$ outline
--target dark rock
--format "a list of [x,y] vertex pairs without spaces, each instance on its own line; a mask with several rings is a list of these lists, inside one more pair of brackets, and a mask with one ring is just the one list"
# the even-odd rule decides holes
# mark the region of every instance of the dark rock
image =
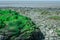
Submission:
[[28,40],[44,40],[45,38],[42,32],[40,31],[37,31],[33,32],[33,34],[31,36]]

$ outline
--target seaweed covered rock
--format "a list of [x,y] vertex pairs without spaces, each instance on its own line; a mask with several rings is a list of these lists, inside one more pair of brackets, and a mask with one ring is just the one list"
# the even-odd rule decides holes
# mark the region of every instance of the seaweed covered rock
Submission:
[[60,29],[56,29],[55,32],[56,32],[59,37],[60,35]]
[[[1,39],[0,40],[33,40],[35,39],[30,39],[31,37],[34,38],[36,37],[31,36],[33,35],[33,31],[34,33],[37,28],[36,29],[35,25],[30,18],[20,15],[18,12],[10,10],[11,9],[0,9],[0,32],[1,38],[0,36]],[[42,39],[44,38],[43,36]],[[40,31],[40,33],[41,33],[41,32]],[[43,34],[42,33],[42,35],[43,35]],[[41,35],[40,34],[40,36],[41,36]],[[37,40],[38,39],[36,39],[36,40]],[[41,40],[41,39],[40,38],[40,40]]]

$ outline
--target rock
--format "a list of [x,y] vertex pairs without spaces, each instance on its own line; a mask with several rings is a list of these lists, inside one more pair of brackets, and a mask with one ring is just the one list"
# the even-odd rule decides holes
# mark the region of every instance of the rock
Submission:
[[0,35],[0,40],[5,40],[5,37],[2,35]]
[[[27,39],[32,40],[40,40],[44,39],[44,37],[43,33],[39,30],[38,29],[40,28],[37,28],[35,23],[28,17],[21,15],[17,12],[13,10],[5,9],[4,10],[0,10],[0,15],[1,13],[0,20],[0,31],[3,31],[2,33],[4,33],[2,37],[2,34],[0,38],[2,39],[0,40],[29,40]],[[3,29],[4,29],[5,30],[3,30]]]

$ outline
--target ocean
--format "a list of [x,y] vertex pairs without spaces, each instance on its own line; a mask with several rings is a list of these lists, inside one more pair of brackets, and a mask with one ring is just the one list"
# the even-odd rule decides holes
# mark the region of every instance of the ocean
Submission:
[[51,8],[49,7],[56,8],[60,8],[60,1],[0,1],[0,7],[46,7]]

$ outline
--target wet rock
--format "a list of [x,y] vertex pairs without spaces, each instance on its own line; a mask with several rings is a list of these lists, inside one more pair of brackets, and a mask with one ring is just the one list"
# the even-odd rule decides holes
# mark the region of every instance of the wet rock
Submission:
[[2,35],[0,35],[0,40],[5,40],[5,37]]
[[40,30],[33,32],[30,38],[28,39],[31,40],[44,40],[45,38],[43,34]]

